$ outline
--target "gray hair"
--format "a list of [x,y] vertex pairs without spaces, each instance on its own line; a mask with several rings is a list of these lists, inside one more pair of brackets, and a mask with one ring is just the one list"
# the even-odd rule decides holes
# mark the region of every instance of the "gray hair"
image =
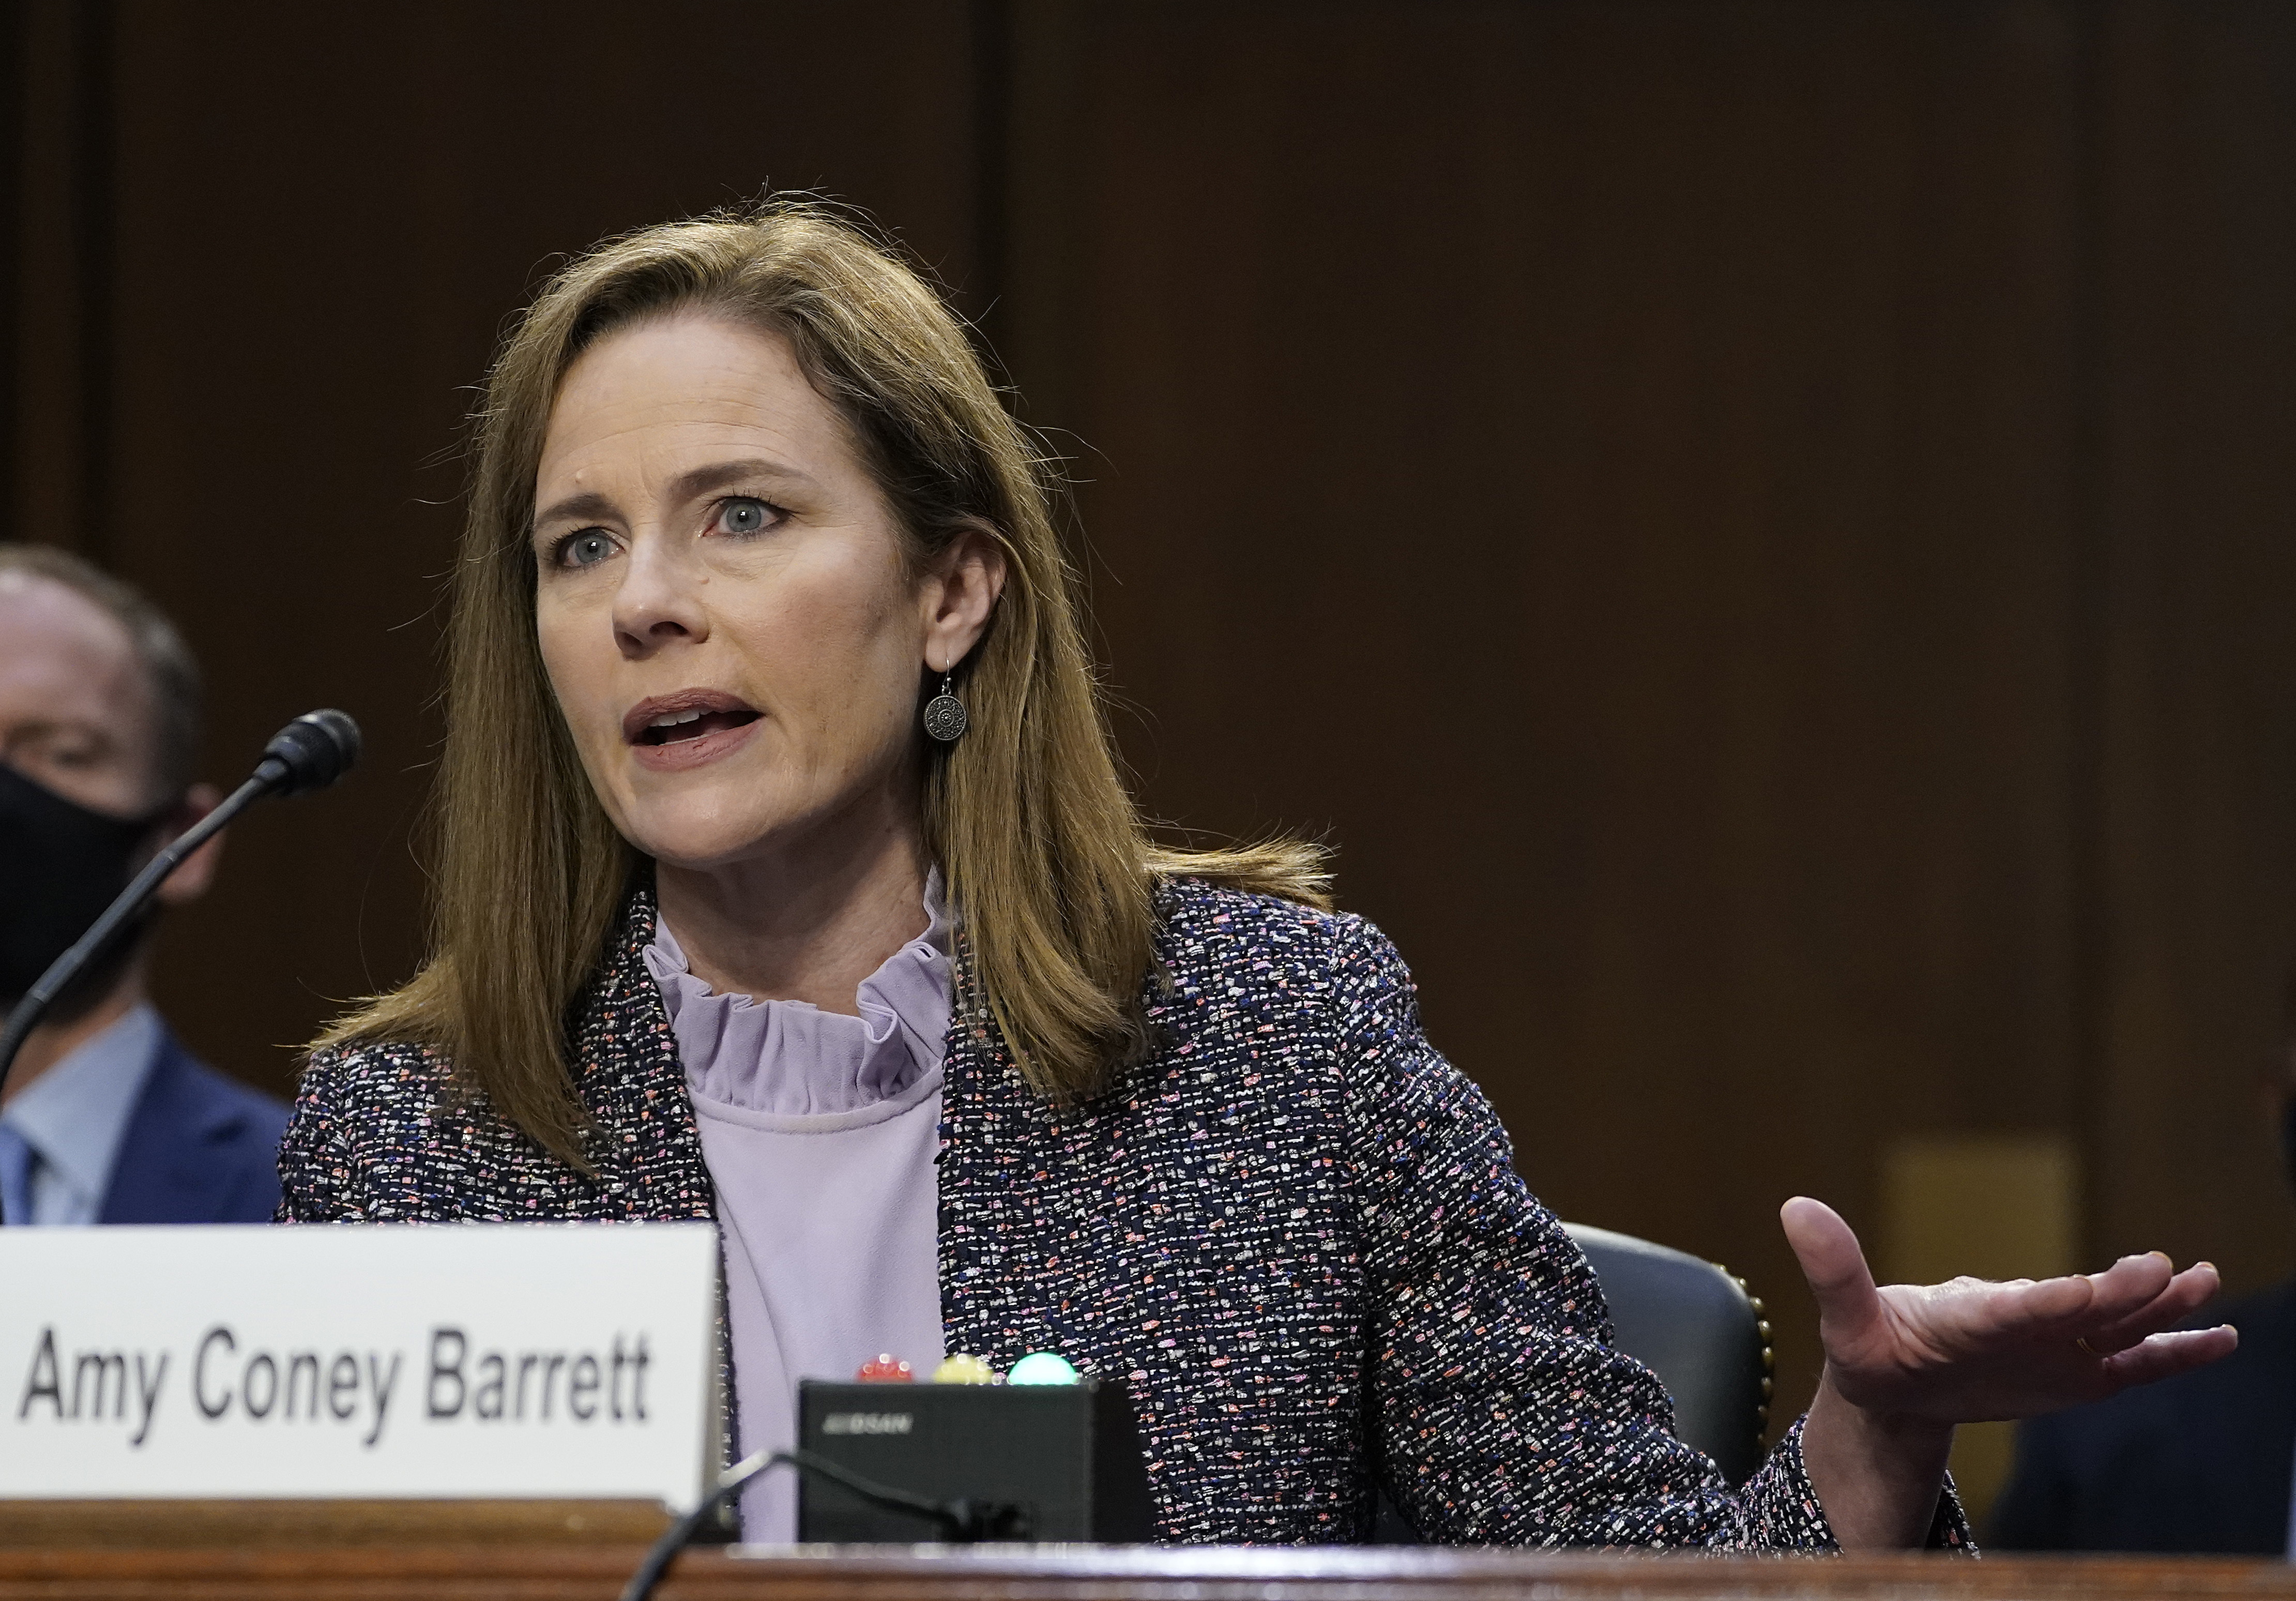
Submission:
[[150,686],[154,717],[155,748],[150,754],[157,800],[169,802],[180,797],[193,783],[200,751],[203,695],[200,669],[181,635],[168,617],[140,591],[70,552],[52,546],[0,542],[0,575],[16,571],[52,581],[76,592],[119,623],[127,635]]

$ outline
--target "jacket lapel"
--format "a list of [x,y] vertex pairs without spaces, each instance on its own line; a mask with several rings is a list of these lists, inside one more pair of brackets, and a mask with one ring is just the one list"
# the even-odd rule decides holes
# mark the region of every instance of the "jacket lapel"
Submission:
[[665,1007],[643,956],[653,935],[655,909],[651,891],[642,888],[631,895],[600,978],[583,1006],[571,1042],[578,1091],[592,1114],[596,1216],[660,1219],[715,1218],[715,1199],[685,1077]]
[[243,1110],[211,1092],[172,1035],[163,1030],[149,1073],[123,1134],[99,1220],[106,1224],[211,1221],[221,1215],[234,1176],[231,1166],[213,1154],[217,1147],[229,1148],[247,1121]]

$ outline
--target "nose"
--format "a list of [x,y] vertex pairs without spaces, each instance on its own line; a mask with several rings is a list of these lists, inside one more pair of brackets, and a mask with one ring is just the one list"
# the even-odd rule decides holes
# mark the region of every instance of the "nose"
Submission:
[[661,539],[639,537],[625,560],[614,604],[612,621],[618,645],[625,657],[641,658],[678,640],[696,644],[709,636],[708,614],[699,590],[705,576],[683,560]]

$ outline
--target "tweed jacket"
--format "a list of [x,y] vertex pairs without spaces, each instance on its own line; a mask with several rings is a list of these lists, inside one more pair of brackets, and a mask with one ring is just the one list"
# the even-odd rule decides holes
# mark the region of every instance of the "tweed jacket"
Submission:
[[[1380,1485],[1425,1539],[1448,1542],[1826,1549],[1834,1542],[1801,1463],[1798,1426],[1741,1491],[1672,1433],[1670,1400],[1651,1372],[1613,1349],[1602,1295],[1584,1257],[1513,1171],[1510,1144],[1483,1095],[1425,1042],[1407,970],[1384,937],[1362,920],[1179,879],[1164,888],[1152,1015],[1160,1043],[1146,1062],[1092,1103],[1056,1108],[1024,1086],[988,1009],[960,979],[947,1047],[939,1175],[940,1286],[947,1346],[1004,1366],[1038,1348],[1127,1379],[1139,1415],[1160,1534],[1171,1541],[1347,1542],[1366,1537]],[[281,1154],[284,1221],[713,1218],[713,1190],[664,1008],[641,956],[653,932],[653,903],[636,892],[570,1029],[572,1071],[595,1121],[591,1174],[555,1159],[485,1108],[448,1099],[446,1064],[419,1047],[389,1044],[322,1051],[310,1063]],[[1949,1492],[1939,1523],[1942,1544],[1966,1539]]]

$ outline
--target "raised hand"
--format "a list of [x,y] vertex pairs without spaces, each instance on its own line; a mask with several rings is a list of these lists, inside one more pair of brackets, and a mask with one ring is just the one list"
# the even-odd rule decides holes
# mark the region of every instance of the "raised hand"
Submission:
[[2218,1272],[2206,1262],[2178,1274],[2161,1254],[2127,1257],[2100,1274],[1999,1283],[1962,1277],[1941,1285],[1876,1286],[1855,1235],[1833,1209],[1806,1197],[1786,1203],[1781,1220],[1817,1301],[1826,1367],[1803,1435],[1804,1461],[1840,1542],[1850,1548],[1914,1545],[1928,1531],[1955,1424],[2023,1417],[2097,1399],[2213,1361],[2234,1350],[2238,1337],[2231,1326],[2169,1332],[2218,1292]]
[[1781,1219],[1818,1302],[1828,1377],[1843,1399],[1869,1410],[1945,1424],[2024,1417],[2106,1396],[2204,1364],[2231,1352],[2238,1340],[2230,1326],[2169,1333],[2218,1292],[2218,1275],[2207,1262],[2178,1273],[2162,1253],[2127,1257],[2099,1274],[1996,1283],[1964,1277],[1937,1285],[1876,1287],[1855,1235],[1831,1207],[1798,1197],[1785,1205]]

